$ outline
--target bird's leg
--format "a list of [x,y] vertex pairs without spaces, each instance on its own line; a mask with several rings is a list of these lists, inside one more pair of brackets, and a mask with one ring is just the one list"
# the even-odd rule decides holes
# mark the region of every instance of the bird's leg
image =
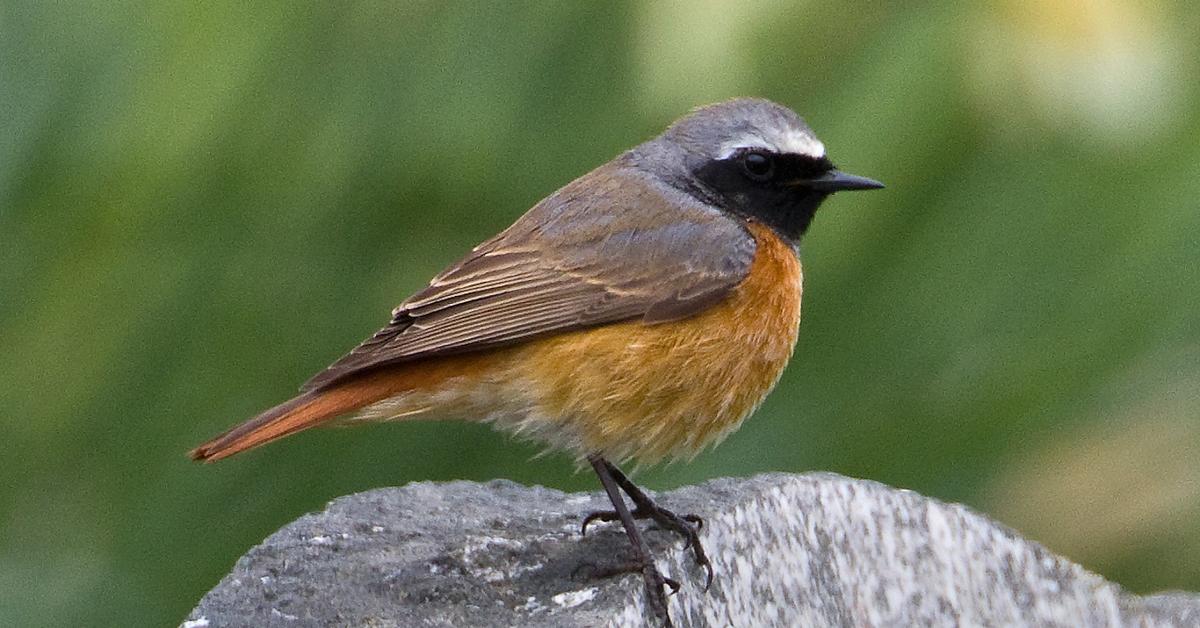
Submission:
[[[681,535],[685,541],[684,549],[692,548],[695,562],[706,570],[707,575],[705,588],[706,592],[713,581],[713,569],[710,561],[701,545],[698,532],[703,526],[703,519],[693,514],[679,515],[658,505],[615,466],[606,460],[599,458],[615,482],[629,497],[636,506],[630,515],[635,519],[650,518],[662,528],[673,531]],[[583,520],[582,532],[586,533],[587,526],[593,521],[598,520],[608,522],[619,519],[619,513],[615,511],[596,511],[588,514]]]
[[624,501],[617,483],[611,472],[615,468],[599,456],[594,455],[588,457],[615,509],[615,518],[621,520],[634,551],[634,562],[630,565],[610,571],[605,576],[632,571],[639,571],[643,578],[648,597],[649,607],[656,618],[662,621],[664,627],[670,628],[672,624],[669,615],[664,587],[669,585],[674,589],[678,589],[678,584],[662,576],[653,561],[648,547],[641,535],[631,514]]

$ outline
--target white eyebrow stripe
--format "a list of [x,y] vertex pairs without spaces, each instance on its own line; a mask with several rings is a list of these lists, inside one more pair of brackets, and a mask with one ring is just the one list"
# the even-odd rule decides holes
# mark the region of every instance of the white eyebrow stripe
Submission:
[[814,158],[821,158],[825,156],[826,150],[824,144],[809,134],[793,130],[786,134],[780,147],[783,152],[799,154]]
[[748,134],[722,144],[717,159],[727,159],[740,150],[747,149],[760,149],[771,152],[778,153],[780,152],[779,148],[759,136]]
[[740,150],[749,149],[759,149],[779,154],[800,154],[816,159],[825,158],[826,152],[824,144],[809,134],[795,130],[791,130],[784,135],[781,143],[777,145],[757,135],[750,134],[744,135],[722,144],[716,159],[727,159]]

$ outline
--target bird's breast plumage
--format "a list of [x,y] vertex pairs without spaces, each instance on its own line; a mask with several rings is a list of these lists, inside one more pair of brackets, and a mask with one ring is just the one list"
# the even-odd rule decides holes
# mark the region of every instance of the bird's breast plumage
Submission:
[[[752,265],[745,279],[723,300],[688,318],[653,325],[634,320],[553,335],[493,352],[444,358],[429,366],[426,383],[366,409],[359,418],[374,419],[433,417],[482,418],[503,429],[579,456],[597,453],[614,460],[633,459],[647,464],[666,458],[687,458],[722,440],[758,407],[781,376],[796,343],[801,305],[802,268],[793,248],[765,225],[748,224],[757,244]],[[419,362],[405,368],[417,370],[423,365]]]
[[750,225],[758,245],[749,275],[725,300],[687,319],[654,325],[633,321],[573,332],[536,341],[515,351],[505,367],[508,385],[501,384],[502,396],[512,401],[515,413],[497,416],[498,425],[533,435],[581,456],[598,452],[612,459],[632,458],[644,462],[691,456],[725,437],[756,409],[777,382],[792,353],[797,336],[801,301],[801,267],[793,249],[766,227]]

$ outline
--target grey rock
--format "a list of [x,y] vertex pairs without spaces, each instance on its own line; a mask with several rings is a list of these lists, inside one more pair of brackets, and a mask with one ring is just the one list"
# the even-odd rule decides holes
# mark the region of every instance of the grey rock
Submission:
[[[717,575],[711,590],[703,592],[704,575],[674,535],[645,526],[663,572],[684,585],[669,601],[678,626],[1200,626],[1200,595],[1184,593],[1137,597],[971,510],[879,484],[827,474],[769,474],[747,479],[721,479],[659,495],[660,503],[681,513],[695,512],[707,521],[701,534]],[[189,627],[428,626],[647,626],[640,576],[596,578],[595,570],[629,557],[628,543],[619,524],[597,523],[581,539],[579,526],[583,513],[608,507],[603,494],[574,494],[494,480],[488,483],[419,483],[343,497],[281,529],[242,557],[229,575],[202,599],[184,624]]]

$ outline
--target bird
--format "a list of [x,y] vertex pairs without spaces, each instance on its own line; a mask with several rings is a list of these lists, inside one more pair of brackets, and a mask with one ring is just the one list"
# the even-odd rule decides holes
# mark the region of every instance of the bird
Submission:
[[792,355],[799,329],[802,289],[799,245],[822,202],[835,192],[883,188],[883,183],[837,170],[810,126],[790,108],[762,98],[737,98],[694,109],[653,138],[626,151],[541,200],[499,234],[483,242],[397,306],[384,327],[303,384],[298,394],[192,449],[190,458],[211,463],[315,426],[437,418],[475,420],[572,456],[580,468],[593,468],[614,509],[585,515],[581,532],[596,520],[622,523],[634,557],[603,574],[640,573],[649,609],[661,625],[671,626],[666,597],[681,585],[659,571],[636,521],[644,518],[680,535],[711,583],[714,571],[699,539],[703,521],[694,515],[678,515],[654,502],[617,465],[687,459],[724,439],[755,411],[778,381]]

